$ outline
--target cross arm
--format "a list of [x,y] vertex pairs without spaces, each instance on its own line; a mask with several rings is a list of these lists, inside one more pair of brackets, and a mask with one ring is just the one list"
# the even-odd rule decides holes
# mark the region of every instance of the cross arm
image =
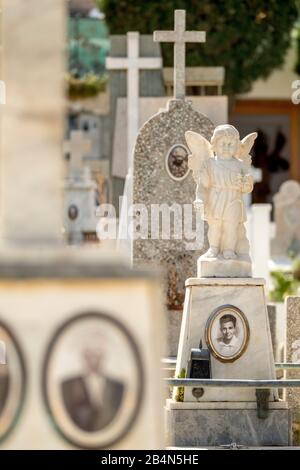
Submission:
[[106,68],[109,70],[118,70],[127,69],[128,67],[128,59],[124,57],[107,57],[106,60]]
[[196,43],[205,42],[206,40],[206,32],[204,31],[185,31],[183,36],[184,42]]
[[175,31],[154,31],[153,36],[154,42],[176,42],[177,40],[177,36]]
[[162,60],[160,57],[154,58],[146,58],[140,57],[142,58],[139,58],[137,63],[139,69],[145,69],[143,70],[150,69],[158,69],[162,68]]

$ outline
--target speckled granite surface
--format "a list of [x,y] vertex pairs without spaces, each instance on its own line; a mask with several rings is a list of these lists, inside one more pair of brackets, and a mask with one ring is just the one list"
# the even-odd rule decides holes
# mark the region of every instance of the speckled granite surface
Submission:
[[[190,102],[178,100],[169,100],[168,109],[161,111],[152,117],[141,129],[137,138],[134,154],[134,175],[133,202],[145,204],[150,214],[151,204],[166,204],[170,206],[175,203],[182,205],[192,203],[195,197],[195,184],[190,172],[184,180],[176,181],[169,176],[166,166],[166,157],[170,148],[176,144],[186,145],[184,134],[188,129],[203,134],[206,138],[210,139],[214,126],[210,120],[193,109]],[[167,309],[176,310],[181,308],[184,300],[184,283],[187,278],[196,275],[196,260],[207,249],[207,245],[201,250],[186,250],[185,240],[138,239],[133,242],[133,259],[135,265],[145,264],[159,266],[164,269],[166,280],[166,299]],[[149,217],[149,234],[150,232],[150,215]]]

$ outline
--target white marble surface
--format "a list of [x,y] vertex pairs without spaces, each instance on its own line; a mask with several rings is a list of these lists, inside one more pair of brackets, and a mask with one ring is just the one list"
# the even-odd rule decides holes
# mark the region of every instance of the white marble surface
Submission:
[[[196,186],[196,194],[194,204],[196,210],[200,212],[203,220],[207,221],[209,227],[208,232],[209,249],[205,254],[204,264],[198,265],[198,276],[225,276],[230,277],[251,276],[251,263],[249,255],[250,248],[245,228],[246,212],[243,195],[253,191],[253,177],[251,173],[251,157],[249,153],[257,136],[257,133],[248,134],[241,142],[238,130],[233,125],[225,124],[216,127],[210,141],[200,134],[193,131],[185,131],[185,137],[191,153],[189,157],[189,167],[192,171]],[[217,265],[209,262],[209,257],[213,259]],[[234,260],[243,261],[238,264],[231,263]]]
[[[164,335],[163,321],[161,307],[160,287],[158,282],[140,277],[139,279],[115,278],[111,277],[100,279],[44,279],[0,280],[0,299],[1,319],[12,326],[25,356],[29,381],[23,410],[13,431],[6,440],[1,440],[0,449],[14,450],[19,449],[47,450],[64,449],[75,449],[57,431],[48,413],[41,393],[42,367],[48,345],[57,328],[74,315],[91,311],[105,313],[124,324],[136,342],[141,355],[145,382],[140,413],[131,430],[112,449],[145,449],[160,448],[164,447],[163,426],[163,397],[160,373],[160,360]],[[108,273],[110,260],[115,256],[115,267],[118,267],[118,256],[104,253],[102,257],[98,249],[84,249],[75,251],[82,260],[87,256],[88,264],[96,264],[99,275]],[[70,248],[64,253],[53,253],[61,262],[70,267],[74,249]],[[75,344],[73,358],[78,350]],[[127,369],[124,362],[122,374]],[[86,338],[82,337],[80,341],[84,342]],[[157,332],[156,325],[161,325]],[[36,263],[39,258],[35,256]]]
[[252,277],[252,267],[250,258],[246,259],[241,258],[224,260],[224,257],[209,258],[204,254],[198,258],[197,265],[197,273],[198,277],[240,277]]
[[185,283],[186,287],[193,286],[265,286],[265,280],[262,278],[188,278]]
[[[234,443],[245,448],[249,446],[288,446],[290,442],[290,430],[289,413],[287,409],[270,409],[267,419],[262,419],[258,418],[256,409],[173,409],[166,409],[166,424],[168,445],[183,447],[185,446],[196,448],[201,446],[229,446]],[[218,448],[222,451],[222,447]]]
[[[195,280],[189,280],[190,285],[186,290],[186,295],[179,343],[178,358],[176,369],[176,376],[183,369],[187,370],[191,349],[198,348],[201,339],[203,348],[207,348],[205,337],[205,329],[208,318],[216,308],[228,304],[235,306],[243,312],[249,324],[250,336],[248,345],[242,356],[233,362],[221,362],[211,355],[211,378],[234,379],[275,379],[275,374],[270,331],[265,300],[264,287],[261,279],[242,280],[238,279],[236,285],[233,278],[229,279],[212,279],[211,286],[207,279],[195,286]],[[256,401],[255,389],[244,388],[238,389],[206,388],[203,397],[198,401]],[[192,387],[186,387],[185,392],[185,401],[195,402],[197,400],[192,396]],[[276,394],[276,391],[271,393],[271,401]]]

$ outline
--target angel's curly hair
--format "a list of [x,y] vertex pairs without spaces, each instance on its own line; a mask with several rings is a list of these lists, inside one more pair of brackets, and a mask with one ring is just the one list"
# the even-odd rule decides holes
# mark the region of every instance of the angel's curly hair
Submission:
[[223,125],[220,125],[215,128],[211,139],[211,145],[214,146],[219,139],[224,136],[233,137],[238,140],[239,144],[240,142],[240,135],[238,131],[234,126],[227,124]]

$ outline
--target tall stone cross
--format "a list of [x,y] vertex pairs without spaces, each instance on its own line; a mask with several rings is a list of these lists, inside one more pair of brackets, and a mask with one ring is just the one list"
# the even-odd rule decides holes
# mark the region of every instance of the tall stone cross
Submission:
[[81,172],[82,168],[82,164],[83,156],[88,153],[91,147],[91,143],[89,139],[85,138],[84,134],[85,133],[79,130],[74,130],[76,131],[71,131],[71,135],[70,140],[64,143],[64,153],[70,153],[70,168],[72,173],[77,175]]
[[162,62],[161,58],[157,57],[152,58],[148,57],[139,57],[139,32],[127,32],[127,57],[108,57],[106,60],[106,68],[109,70],[127,70],[127,142],[128,166],[129,170],[132,166],[132,154],[136,137],[139,129],[139,114],[138,110],[139,88],[139,70],[154,69],[160,69],[162,66]]
[[154,42],[174,42],[174,97],[177,99],[185,99],[185,43],[201,43],[206,41],[206,33],[202,31],[186,31],[186,10],[175,10],[174,17],[175,26],[174,31],[154,31]]

